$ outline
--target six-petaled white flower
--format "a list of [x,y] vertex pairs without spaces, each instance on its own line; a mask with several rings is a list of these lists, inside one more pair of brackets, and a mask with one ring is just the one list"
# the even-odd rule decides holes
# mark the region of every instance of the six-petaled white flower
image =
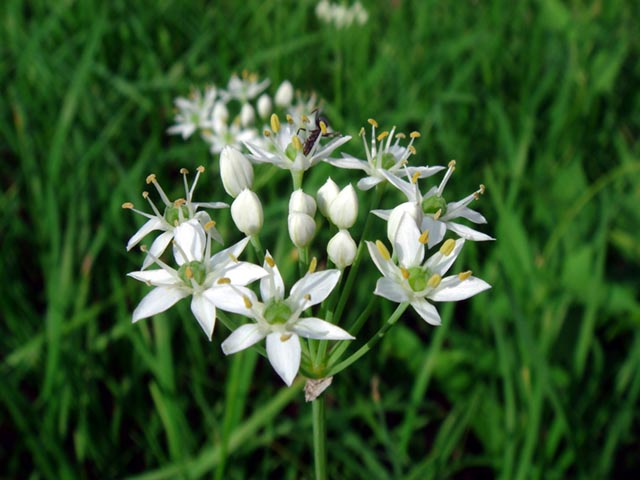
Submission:
[[245,324],[236,329],[222,344],[223,352],[228,355],[246,349],[265,338],[268,358],[275,371],[287,385],[291,385],[299,369],[301,358],[301,347],[299,337],[327,340],[350,340],[354,338],[346,331],[324,320],[314,317],[300,317],[305,310],[324,301],[335,287],[340,277],[339,270],[329,270],[307,274],[292,286],[289,297],[285,298],[284,282],[276,265],[268,251],[263,266],[270,274],[260,279],[261,302],[249,288],[230,286],[223,287],[224,294],[215,299],[219,308],[254,319],[255,323]]
[[397,265],[382,241],[366,242],[372,260],[383,275],[377,282],[374,293],[396,303],[408,302],[425,321],[433,325],[439,325],[441,321],[437,309],[427,300],[438,301],[456,301],[465,299],[490,288],[489,284],[471,275],[470,271],[442,278],[459,255],[464,243],[464,239],[445,241],[439,251],[423,262],[429,231],[420,232],[415,222],[409,215],[405,214],[400,221],[394,245],[394,256],[397,256]]

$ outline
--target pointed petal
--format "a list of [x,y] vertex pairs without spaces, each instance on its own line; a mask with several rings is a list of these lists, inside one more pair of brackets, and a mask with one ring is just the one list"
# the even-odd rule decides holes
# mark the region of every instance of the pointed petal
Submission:
[[174,228],[174,249],[173,247],[175,261],[180,265],[193,261],[201,261],[204,254],[206,238],[206,234],[203,227],[197,219],[193,219],[180,224]]
[[382,255],[375,243],[366,240],[367,247],[370,255],[374,263],[380,272],[386,277],[396,278],[399,273],[398,268],[389,257],[389,260],[382,256]]
[[216,319],[216,307],[201,293],[197,293],[193,295],[191,306],[191,310],[203,330],[209,339],[211,341]]
[[333,159],[327,159],[326,162],[330,164],[339,168],[350,169],[357,169],[366,171],[368,168],[368,162],[360,160],[354,157],[348,156],[343,156],[343,158]]
[[378,279],[374,293],[376,295],[381,296],[393,302],[400,303],[410,301],[409,293],[397,282],[389,278],[384,277],[379,279]]
[[246,246],[250,239],[248,236],[244,238],[235,244],[219,252],[212,256],[210,262],[212,269],[216,269],[220,266],[225,266],[232,262],[237,262],[237,259],[244,250]]
[[437,326],[441,324],[441,320],[438,312],[436,308],[430,303],[424,299],[420,298],[421,299],[414,299],[411,304],[415,311],[428,323],[432,325]]
[[167,310],[181,299],[189,295],[189,291],[172,287],[161,286],[154,289],[143,298],[134,311],[132,320],[134,323],[140,320],[157,314]]
[[171,272],[164,269],[156,269],[154,270],[135,271],[127,274],[129,276],[139,281],[156,286],[176,286],[181,283],[175,272]]
[[221,347],[226,356],[250,347],[263,339],[265,335],[260,328],[258,324],[252,323],[254,324],[245,324],[233,331],[221,345]]
[[333,269],[307,274],[292,287],[290,294],[290,302],[296,306],[300,306],[304,304],[306,308],[313,306],[324,301],[335,287],[340,277],[340,271]]
[[384,220],[388,220],[392,212],[392,209],[387,210],[383,210],[377,209],[370,212]]
[[[284,299],[284,283],[276,263],[271,267],[265,260],[263,267],[269,274],[261,279],[260,284],[260,291],[263,302],[266,302],[273,299],[280,300]],[[272,258],[270,253],[267,249],[265,256]]]
[[272,333],[267,336],[266,342],[268,358],[272,366],[276,372],[289,387],[291,385],[299,369],[301,354],[301,349],[299,337],[295,334],[290,334]]
[[361,190],[365,191],[369,190],[377,185],[382,182],[382,178],[372,176],[368,176],[361,179],[357,182],[357,187]]
[[246,262],[238,262],[230,268],[224,271],[224,277],[229,278],[232,284],[235,285],[244,286],[258,279],[265,277],[269,273],[264,269],[257,265]]
[[447,227],[461,237],[473,241],[484,241],[495,240],[493,237],[477,231],[467,226],[460,224],[448,222]]
[[444,222],[434,220],[428,216],[424,216],[422,220],[421,227],[421,231],[429,230],[429,235],[428,248],[431,248],[441,242],[446,234],[447,226]]
[[161,220],[157,217],[153,217],[143,224],[141,228],[130,238],[127,244],[127,251],[131,250],[134,246],[138,244],[147,234],[153,231],[163,229],[163,224]]
[[221,285],[219,286],[214,286],[206,290],[203,294],[208,300],[218,308],[225,311],[239,314],[250,318],[254,318],[252,310],[248,308],[245,302],[245,296],[253,306],[259,303],[255,294],[249,289],[245,287],[228,285]]
[[424,257],[424,245],[418,241],[421,234],[413,218],[408,213],[403,213],[396,232],[395,237],[394,249],[398,257],[399,264],[408,268],[421,264]]
[[165,231],[154,240],[149,250],[150,255],[147,255],[144,260],[142,267],[142,270],[146,268],[154,262],[153,257],[159,258],[163,253],[171,241],[174,235],[173,229],[169,231]]
[[431,300],[438,301],[457,301],[466,299],[492,287],[486,282],[473,276],[461,281],[457,276],[450,276],[443,279],[440,284],[433,292],[428,295]]
[[333,340],[351,340],[355,338],[341,328],[326,321],[313,317],[300,319],[291,327],[294,332],[303,337],[307,338]]

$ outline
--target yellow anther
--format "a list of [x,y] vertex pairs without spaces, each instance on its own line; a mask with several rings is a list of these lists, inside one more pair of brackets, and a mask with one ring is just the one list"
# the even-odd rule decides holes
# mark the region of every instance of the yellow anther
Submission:
[[283,333],[280,337],[280,341],[283,342],[285,342],[289,340],[292,336],[292,334],[288,333],[284,334]]
[[447,239],[440,248],[439,252],[446,256],[450,255],[452,252],[454,248],[456,243],[455,240],[451,239]]
[[411,153],[415,155],[417,151],[415,147],[412,145],[411,144],[408,148],[408,149]]
[[438,274],[433,274],[429,279],[427,282],[427,286],[431,288],[435,288],[440,284],[442,277]]
[[479,187],[479,192],[481,195],[485,193],[486,188],[484,184],[480,184]]
[[459,273],[458,276],[459,280],[463,281],[467,279],[472,275],[472,271],[469,270],[469,271]]
[[202,129],[202,134],[205,136],[212,136],[214,134],[213,130],[207,128],[203,128],[205,129]]
[[238,258],[234,255],[232,253],[228,253],[228,257],[230,258],[232,262],[236,263],[238,262]]
[[174,201],[174,206],[176,207],[180,207],[185,204],[186,204],[186,200],[183,198],[179,198]]
[[199,166],[198,166],[196,170],[198,171],[196,172],[203,173],[205,171],[205,167],[201,165]]
[[395,137],[398,139],[405,139],[406,137],[406,135],[404,133],[400,132],[395,135]]
[[420,178],[421,173],[418,171],[417,171],[412,175],[411,179],[411,183],[415,184],[417,183],[419,178]]
[[429,231],[430,230],[426,229],[421,234],[419,238],[419,242],[422,244],[427,244],[429,239]]
[[216,223],[215,221],[211,220],[204,225],[205,230],[208,230],[215,227]]
[[361,127],[360,131],[359,132],[359,136],[364,137],[366,135],[364,127]]
[[273,132],[278,133],[280,129],[280,122],[279,118],[277,114],[273,113],[270,118],[270,122],[271,128]]
[[417,131],[412,131],[409,136],[413,139],[422,137],[421,136],[421,134]]
[[308,271],[309,273],[313,273],[316,271],[317,265],[317,258],[315,257],[313,257],[309,265]]
[[149,174],[146,178],[146,183],[148,184],[152,183],[156,181],[156,175],[154,174]]
[[294,123],[294,119],[293,118],[290,114],[286,114],[286,119],[289,124],[293,124]]
[[226,277],[222,277],[218,279],[216,283],[221,285],[230,284],[232,280]]
[[183,175],[185,175],[189,173],[188,169],[187,169],[183,167],[184,168],[180,168],[179,173]]
[[251,309],[253,305],[249,298],[245,295],[243,295],[242,299],[243,297],[244,304],[247,309]]
[[149,197],[149,192],[145,191],[142,192],[142,196],[145,200],[146,199]]
[[400,269],[402,276],[404,279],[408,279],[410,276],[410,272],[404,267],[400,267]]
[[376,120],[372,118],[369,118],[367,121],[369,124],[376,128],[378,128],[378,124]]
[[293,145],[296,150],[301,151],[303,150],[303,145],[300,139],[297,135],[294,135],[291,140],[292,145]]
[[389,135],[389,132],[387,131],[383,131],[376,137],[378,141],[381,141]]
[[301,121],[304,123],[309,123],[309,119],[306,115],[302,114],[301,117]]
[[268,267],[274,268],[276,264],[275,263],[275,262],[271,256],[267,255],[266,257],[265,255],[265,262],[270,266]]
[[434,220],[438,220],[442,214],[442,209],[438,209],[434,215]]
[[271,131],[270,131],[266,129],[263,131],[263,135],[266,137],[272,136],[271,135]]
[[384,260],[388,261],[391,259],[391,255],[386,247],[380,240],[376,240],[375,244],[379,252],[383,258]]
[[319,123],[320,129],[322,133],[322,135],[327,135],[327,126],[325,122],[321,120]]
[[302,297],[309,302],[311,301],[311,295],[308,293],[307,293]]
[[129,202],[126,202],[122,204],[122,208],[125,209],[133,209],[134,207],[133,203]]
[[148,250],[147,246],[142,244],[140,248],[141,252],[146,253]]
[[455,169],[456,167],[456,162],[455,160],[451,160],[448,164],[448,168],[451,169]]
[[193,271],[191,267],[189,266],[187,266],[184,272],[187,279],[189,279],[193,278]]

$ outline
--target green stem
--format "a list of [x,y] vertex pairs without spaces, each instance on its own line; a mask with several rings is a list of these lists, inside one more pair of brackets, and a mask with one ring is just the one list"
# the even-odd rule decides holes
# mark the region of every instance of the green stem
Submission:
[[397,321],[409,305],[408,301],[403,303],[399,304],[395,311],[370,340],[364,345],[346,359],[330,369],[326,376],[334,376],[355,362],[367,353],[384,337],[387,332]]
[[263,249],[259,238],[258,235],[254,235],[250,237],[250,242],[252,245],[255,253],[260,265],[264,264],[264,251]]
[[316,480],[326,480],[327,476],[326,433],[325,410],[325,396],[321,395],[313,401],[312,406],[313,432],[314,454],[315,476]]

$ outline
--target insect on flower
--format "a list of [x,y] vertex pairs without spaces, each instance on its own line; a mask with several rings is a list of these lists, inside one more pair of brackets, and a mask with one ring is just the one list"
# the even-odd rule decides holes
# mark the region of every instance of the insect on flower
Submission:
[[338,132],[328,132],[329,122],[327,117],[316,110],[311,113],[316,113],[315,120],[315,128],[311,131],[309,135],[306,139],[303,145],[303,154],[308,155],[317,141],[320,136],[325,137],[330,137],[335,136],[339,134]]

